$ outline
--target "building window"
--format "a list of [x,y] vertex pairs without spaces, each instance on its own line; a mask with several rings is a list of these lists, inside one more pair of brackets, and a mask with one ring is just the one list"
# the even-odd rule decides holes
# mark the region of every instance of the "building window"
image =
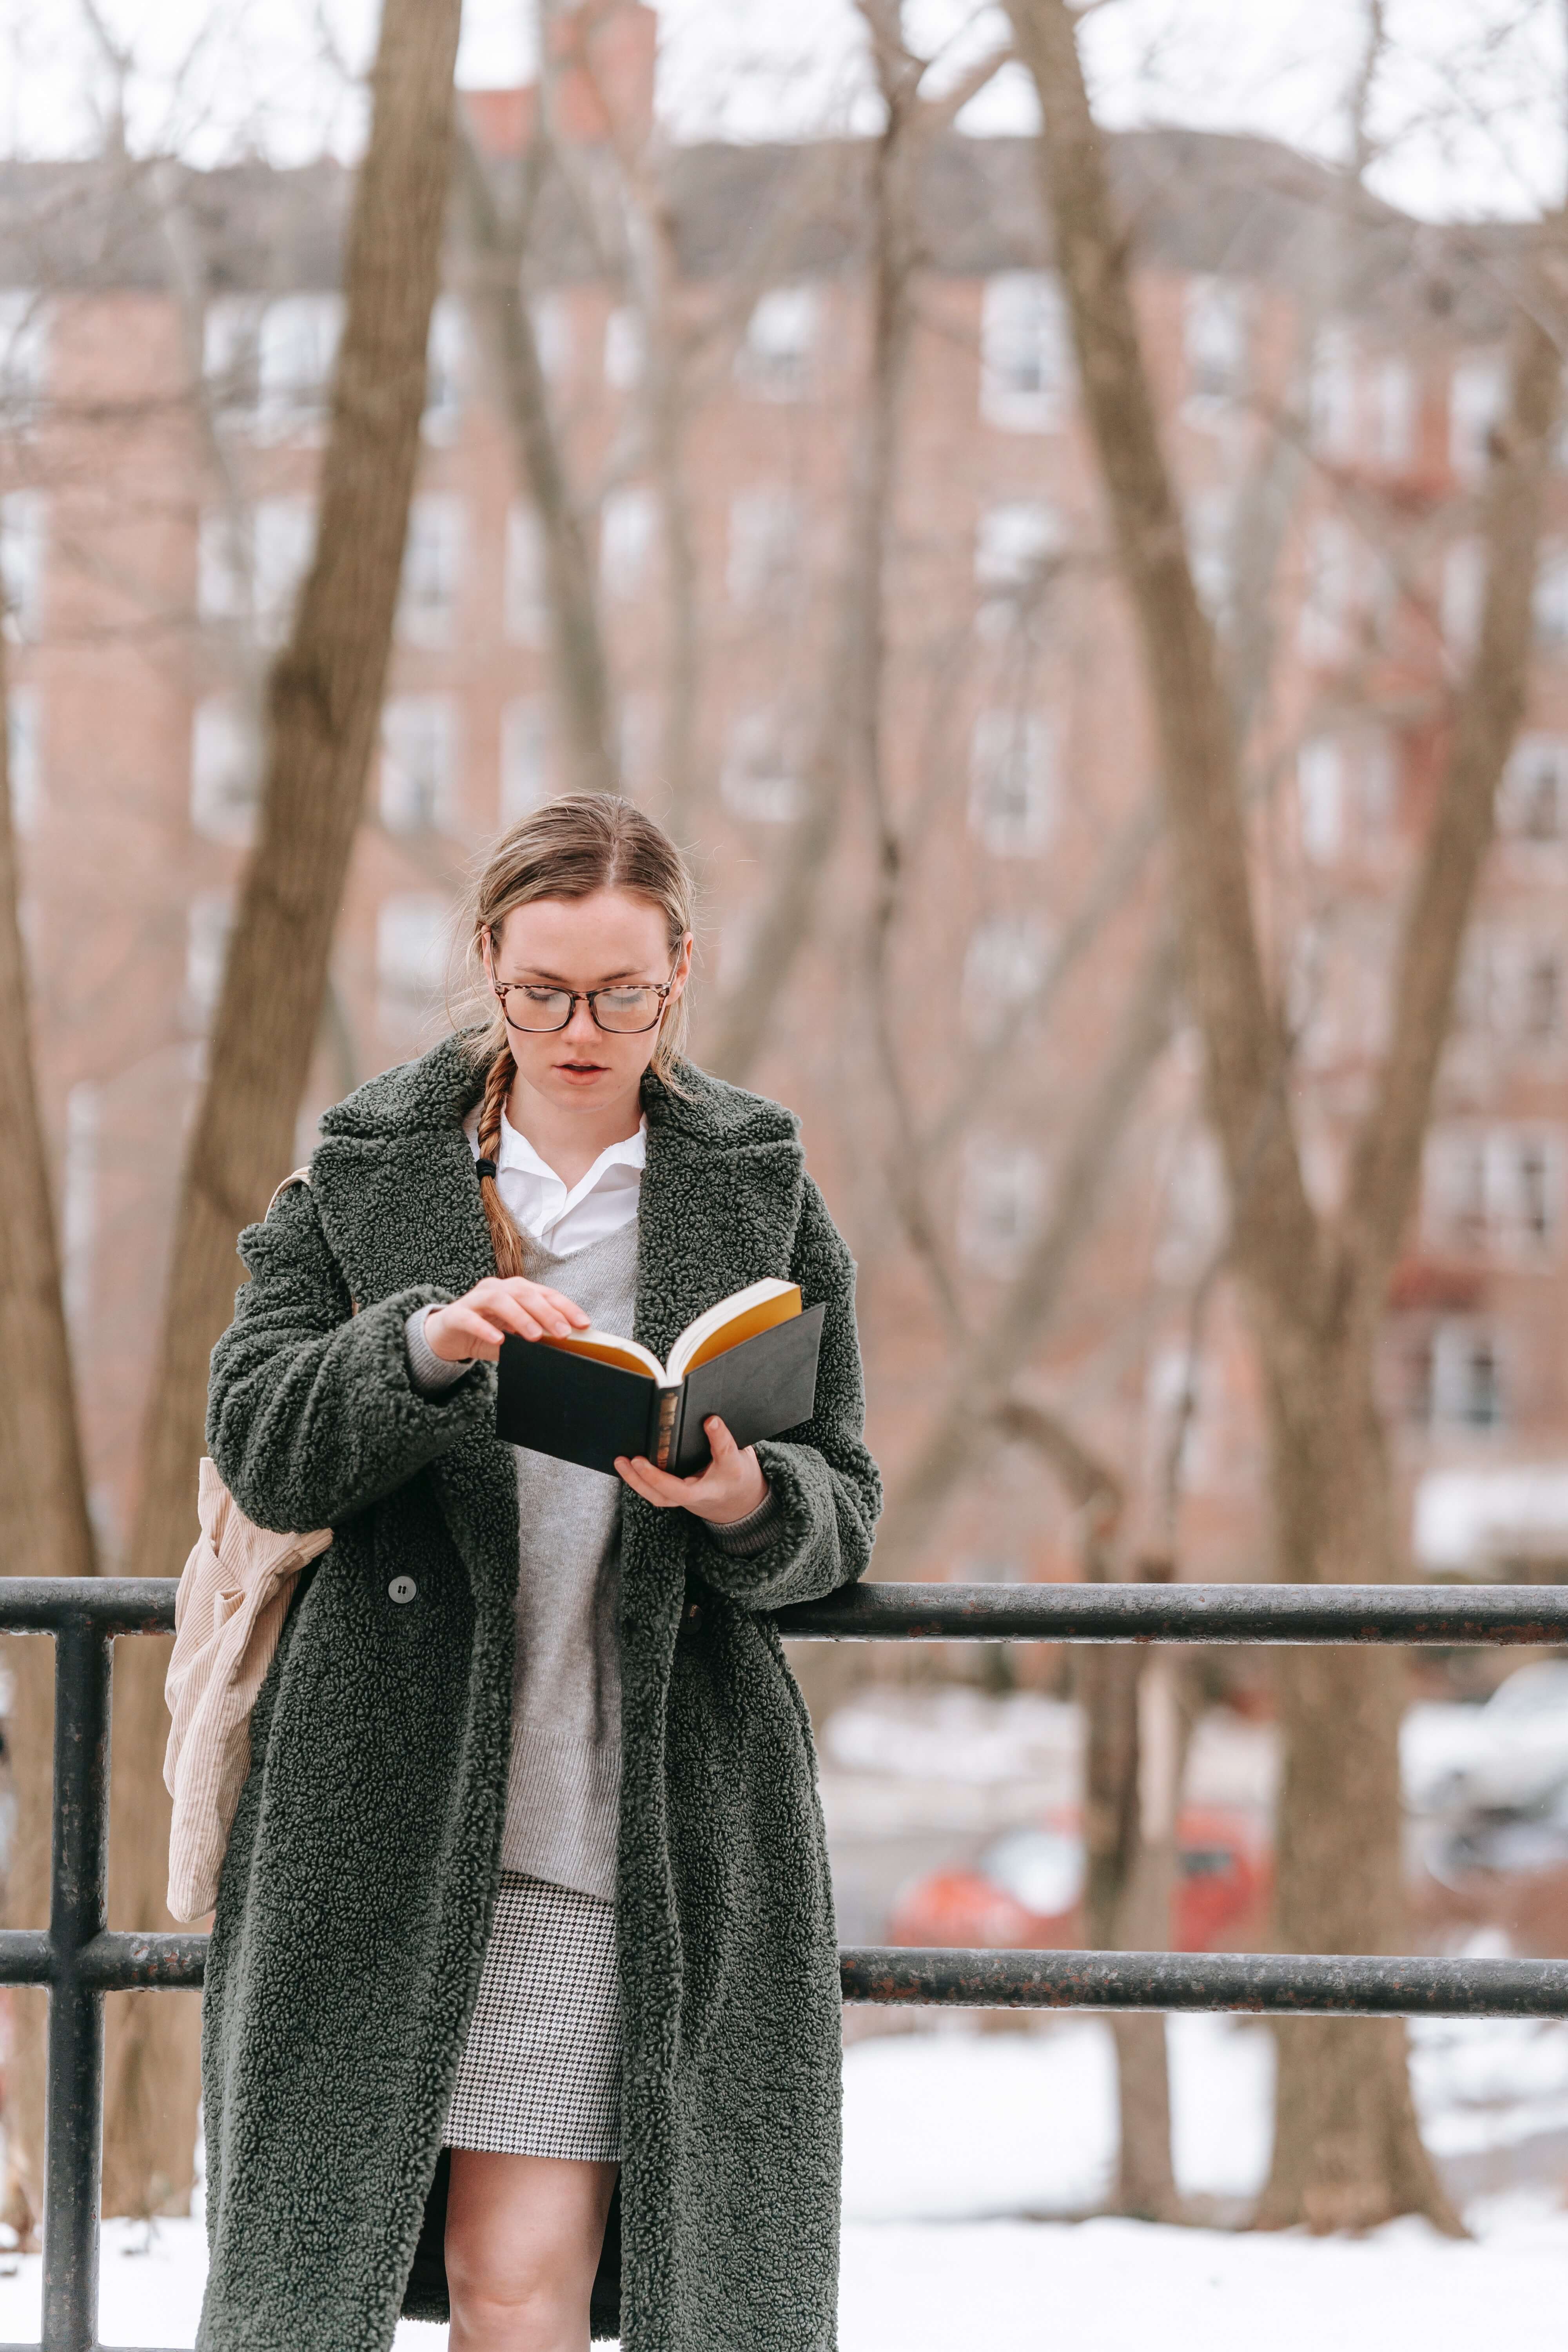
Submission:
[[451,646],[456,629],[466,550],[466,512],[462,499],[444,494],[418,496],[411,503],[397,613],[398,634],[404,642],[433,650]]
[[571,370],[573,355],[572,322],[564,296],[551,292],[530,300],[529,309],[541,370],[547,383],[559,383]]
[[263,319],[267,306],[259,297],[247,294],[216,298],[206,305],[203,325],[203,371],[205,394],[219,422],[242,428],[254,424],[259,402],[259,357]]
[[187,1026],[197,1033],[205,1032],[216,1009],[235,916],[235,893],[225,888],[196,894],[188,906],[183,1013]]
[[25,431],[34,424],[47,387],[48,347],[48,316],[46,299],[36,288],[0,288],[0,428],[12,433]]
[[1044,1171],[1039,1154],[1032,1147],[993,1137],[976,1137],[966,1142],[962,1158],[957,1225],[959,1246],[963,1257],[980,1270],[1003,1277],[1014,1275],[1037,1227],[1044,1193]]
[[383,712],[380,805],[384,823],[390,831],[405,834],[452,831],[458,801],[458,720],[456,702],[449,695],[398,695],[388,699]]
[[1301,840],[1304,854],[1315,863],[1327,864],[1338,857],[1344,844],[1345,760],[1342,743],[1332,736],[1313,738],[1302,745],[1296,763]]
[[1568,645],[1568,543],[1560,539],[1548,539],[1542,544],[1533,592],[1534,631],[1537,646],[1545,653],[1560,655]]
[[1445,646],[1452,657],[1466,661],[1473,655],[1478,642],[1485,585],[1486,561],[1484,546],[1478,538],[1459,541],[1448,548],[1444,557],[1440,599],[1440,622]]
[[1562,952],[1555,940],[1520,935],[1507,929],[1474,929],[1468,936],[1459,980],[1457,1020],[1467,1029],[1531,1049],[1549,1047],[1560,1042],[1563,1034],[1564,992]]
[[342,298],[332,294],[295,295],[268,303],[260,320],[257,349],[256,429],[264,438],[279,439],[318,432],[324,419],[342,326]]
[[1306,592],[1300,617],[1300,638],[1303,657],[1323,666],[1343,658],[1348,651],[1348,633],[1355,601],[1358,546],[1349,525],[1338,516],[1320,516],[1313,524],[1309,545]]
[[735,493],[730,503],[726,583],[731,601],[742,611],[773,606],[785,600],[797,583],[800,565],[802,526],[800,502],[795,492],[783,485],[763,485]]
[[634,306],[625,305],[613,309],[606,319],[604,346],[604,376],[607,388],[623,393],[633,391],[642,383],[646,364],[646,331],[641,314]]
[[1436,1247],[1539,1264],[1553,1254],[1561,1213],[1563,1141],[1558,1130],[1521,1126],[1472,1127],[1455,1124],[1436,1129],[1428,1139],[1424,1165],[1424,1221],[1429,1239]]
[[1045,978],[1049,940],[1044,926],[1035,918],[998,914],[988,917],[973,931],[965,951],[963,976],[963,1000],[966,1024],[973,1034],[984,1041],[1001,1034],[1010,1018],[1037,997]]
[[1053,741],[1048,722],[1039,715],[1008,709],[983,711],[976,719],[972,739],[969,811],[971,828],[984,846],[994,855],[1033,854],[1044,848],[1053,829],[1055,814]]
[[1063,545],[1064,533],[1058,511],[1043,499],[1005,501],[984,509],[978,520],[975,548],[975,581],[987,601],[1022,598],[1038,585]]
[[1504,1395],[1500,1350],[1494,1333],[1467,1318],[1440,1320],[1416,1349],[1411,1367],[1410,1401],[1412,1418],[1432,1431],[1492,1430],[1504,1425]]
[[509,700],[502,712],[500,739],[500,820],[503,826],[514,825],[549,796],[550,740],[549,703],[544,697],[530,696]]
[[289,635],[299,588],[310,563],[314,546],[314,510],[312,502],[301,497],[263,499],[255,505],[253,605],[257,634],[264,644],[280,645]]
[[1556,1042],[1563,1035],[1563,962],[1556,948],[1547,945],[1532,945],[1524,955],[1520,994],[1520,1027],[1525,1042],[1541,1046]]
[[791,733],[779,713],[772,709],[742,714],[731,725],[721,777],[721,797],[731,814],[742,820],[771,824],[790,823],[801,814],[804,795]]
[[752,310],[736,364],[737,381],[763,396],[780,401],[800,400],[809,394],[820,319],[820,290],[810,284],[776,287],[762,296]]
[[1530,735],[1520,740],[1506,767],[1499,800],[1499,827],[1509,839],[1526,844],[1554,845],[1568,837],[1568,736]]
[[1324,457],[1345,462],[1355,456],[1357,415],[1357,377],[1354,341],[1347,329],[1334,326],[1320,335],[1313,352],[1309,391],[1310,422],[1313,446]]
[[438,893],[415,892],[395,894],[384,900],[377,915],[376,972],[384,1004],[394,1013],[407,1014],[428,1011],[443,990],[449,950],[450,917],[447,903]]
[[1215,487],[1194,494],[1185,502],[1184,520],[1190,568],[1197,595],[1212,624],[1221,629],[1226,625],[1233,599],[1232,498],[1228,489]]
[[426,441],[437,446],[450,446],[457,438],[460,428],[468,384],[468,338],[466,319],[461,304],[452,297],[441,296],[433,307],[427,345],[426,393],[421,429]]
[[1489,459],[1491,436],[1502,415],[1506,398],[1506,380],[1501,362],[1494,356],[1469,358],[1456,365],[1450,382],[1449,421],[1449,453],[1452,470],[1462,480],[1475,480],[1485,471]]
[[1247,288],[1238,281],[1217,277],[1196,277],[1188,280],[1184,293],[1183,327],[1188,399],[1201,404],[1231,401],[1246,390],[1247,373],[1248,308]]
[[37,832],[42,806],[42,723],[39,690],[35,685],[12,686],[6,698],[6,746],[11,819],[16,832],[25,837]]
[[539,648],[546,645],[548,634],[548,604],[542,530],[534,509],[521,501],[514,501],[508,512],[504,601],[507,635],[511,641]]
[[605,596],[626,602],[635,598],[645,586],[658,522],[657,505],[653,492],[646,488],[627,488],[612,492],[605,499],[601,512],[600,542],[600,580]]
[[241,706],[227,697],[210,697],[197,704],[192,720],[190,816],[195,829],[207,837],[243,845],[253,838],[258,805],[260,750],[256,725]]
[[34,643],[40,635],[43,617],[46,558],[46,505],[44,494],[35,490],[15,490],[0,496],[0,596],[7,636],[14,642]]
[[988,424],[1008,430],[1044,431],[1062,425],[1072,394],[1071,348],[1066,308],[1057,278],[1046,272],[1003,272],[988,277],[983,292],[980,414]]
[[1393,471],[1408,467],[1415,457],[1416,402],[1415,374],[1408,362],[1387,355],[1377,362],[1371,379],[1373,452],[1377,464]]

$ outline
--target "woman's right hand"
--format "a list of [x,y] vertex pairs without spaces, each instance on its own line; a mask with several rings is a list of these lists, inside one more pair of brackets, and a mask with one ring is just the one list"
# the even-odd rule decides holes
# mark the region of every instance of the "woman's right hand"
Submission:
[[433,1354],[444,1361],[497,1360],[502,1340],[512,1334],[533,1341],[546,1336],[559,1338],[589,1327],[590,1318],[580,1307],[557,1291],[520,1277],[488,1277],[451,1304],[432,1308],[423,1325],[424,1339]]

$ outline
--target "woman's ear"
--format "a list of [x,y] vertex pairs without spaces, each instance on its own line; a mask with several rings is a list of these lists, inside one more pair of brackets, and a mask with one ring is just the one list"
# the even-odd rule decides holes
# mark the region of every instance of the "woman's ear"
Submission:
[[689,977],[694,946],[694,934],[688,930],[682,940],[672,976],[670,1003],[682,993]]

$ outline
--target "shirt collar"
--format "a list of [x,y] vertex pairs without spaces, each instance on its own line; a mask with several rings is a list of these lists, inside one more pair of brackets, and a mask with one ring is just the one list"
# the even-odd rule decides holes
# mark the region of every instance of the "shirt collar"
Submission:
[[497,1171],[513,1169],[566,1191],[565,1206],[574,1206],[595,1189],[616,1169],[641,1171],[645,1168],[647,1154],[647,1117],[643,1117],[635,1133],[606,1147],[577,1182],[567,1191],[559,1174],[545,1162],[523,1135],[512,1127],[502,1108]]

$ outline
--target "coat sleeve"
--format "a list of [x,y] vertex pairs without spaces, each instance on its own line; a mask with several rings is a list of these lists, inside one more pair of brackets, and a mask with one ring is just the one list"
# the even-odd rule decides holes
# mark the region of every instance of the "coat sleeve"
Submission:
[[863,1440],[864,1391],[854,1305],[854,1262],[815,1184],[808,1177],[790,1271],[807,1305],[826,1304],[814,1413],[796,1439],[759,1441],[756,1451],[778,1508],[771,1540],[760,1551],[728,1555],[694,1523],[693,1570],[710,1588],[742,1606],[766,1611],[822,1596],[861,1577],[867,1567],[882,1495],[879,1470]]
[[213,1351],[206,1444],[220,1475],[242,1509],[263,1528],[294,1532],[334,1526],[383,1497],[477,1429],[494,1427],[493,1369],[479,1363],[437,1397],[423,1397],[413,1383],[405,1336],[406,1319],[420,1305],[451,1296],[431,1285],[406,1289],[354,1313],[309,1188],[296,1185],[278,1197],[265,1221],[242,1232],[238,1251],[252,1277],[237,1293],[234,1320]]

